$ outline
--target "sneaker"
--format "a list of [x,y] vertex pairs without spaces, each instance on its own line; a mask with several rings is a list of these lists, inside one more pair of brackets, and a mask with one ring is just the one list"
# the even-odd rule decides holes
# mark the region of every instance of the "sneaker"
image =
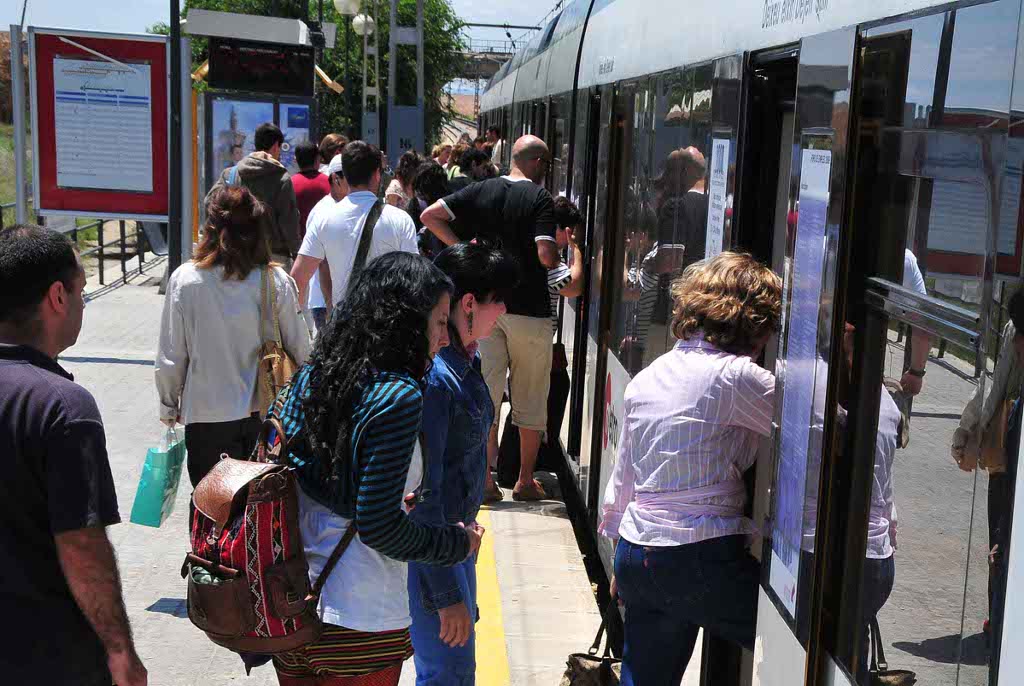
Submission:
[[523,502],[534,501],[538,501],[546,499],[547,495],[540,483],[534,479],[532,483],[522,488],[513,489],[512,497],[514,501]]
[[492,482],[490,488],[485,488],[483,502],[485,504],[490,504],[503,501],[504,493],[497,484]]

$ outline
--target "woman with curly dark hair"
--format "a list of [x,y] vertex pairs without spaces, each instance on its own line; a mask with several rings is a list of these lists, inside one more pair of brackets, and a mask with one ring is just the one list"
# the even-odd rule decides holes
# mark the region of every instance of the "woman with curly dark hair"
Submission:
[[353,523],[358,534],[325,584],[319,609],[326,626],[317,642],[273,658],[282,686],[321,683],[330,678],[349,686],[398,684],[402,662],[411,655],[409,599],[407,592],[407,560],[450,566],[468,559],[478,548],[483,530],[473,524],[455,523],[432,527],[410,520],[405,495],[417,489],[423,473],[423,456],[418,443],[423,415],[422,381],[438,351],[448,343],[451,282],[438,268],[420,256],[390,252],[372,261],[354,277],[347,294],[316,343],[310,362],[298,372],[280,400],[278,413],[292,442],[288,459],[295,468],[300,489],[300,527],[311,579],[316,579],[344,532]]
[[672,330],[678,340],[674,348],[640,372],[626,388],[618,459],[604,497],[600,533],[617,541],[612,591],[626,607],[622,684],[680,684],[700,628],[753,650],[760,566],[746,551],[746,536],[756,529],[743,514],[747,496],[741,473],[754,464],[760,439],[769,435],[774,408],[774,376],[754,362],[779,326],[782,288],[780,277],[748,255],[728,252],[688,267],[672,286],[674,302]]
[[390,205],[401,208],[405,208],[410,200],[414,197],[413,184],[418,169],[426,161],[423,156],[412,150],[408,150],[401,156],[395,173],[395,177],[388,186],[385,192],[385,201]]

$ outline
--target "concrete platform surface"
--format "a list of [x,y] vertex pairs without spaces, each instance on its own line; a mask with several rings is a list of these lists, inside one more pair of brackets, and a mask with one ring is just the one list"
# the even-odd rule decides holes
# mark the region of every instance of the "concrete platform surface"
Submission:
[[[152,367],[163,299],[156,290],[165,262],[148,262],[146,272],[125,284],[101,288],[90,279],[83,331],[77,344],[62,355],[61,362],[96,398],[103,416],[123,523],[109,529],[118,554],[126,601],[137,643],[154,686],[225,685],[268,686],[277,683],[272,667],[257,668],[248,678],[237,656],[211,643],[185,616],[185,586],[178,572],[187,549],[188,481],[183,478],[172,517],[159,530],[127,523],[146,450],[159,442],[164,430],[158,419]],[[513,503],[510,498],[480,515],[487,532],[478,567],[482,619],[478,627],[478,685],[483,686],[526,686],[558,684],[569,653],[587,649],[601,621],[563,503],[552,501],[541,504]],[[401,684],[415,684],[413,660],[406,662]]]

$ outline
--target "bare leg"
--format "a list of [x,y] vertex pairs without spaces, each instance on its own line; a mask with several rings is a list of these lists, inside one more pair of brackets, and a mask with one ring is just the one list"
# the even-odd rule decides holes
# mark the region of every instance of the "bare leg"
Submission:
[[541,431],[520,428],[520,454],[521,462],[519,475],[515,490],[521,489],[525,487],[533,487],[534,483],[533,475],[537,460],[541,442]]

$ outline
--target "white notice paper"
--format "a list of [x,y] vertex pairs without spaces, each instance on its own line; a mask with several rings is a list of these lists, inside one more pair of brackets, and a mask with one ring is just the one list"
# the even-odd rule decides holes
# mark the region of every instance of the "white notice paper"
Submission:
[[723,248],[725,219],[727,207],[729,154],[730,140],[714,138],[712,148],[709,203],[706,228],[706,258],[711,258],[721,253]]
[[151,72],[149,65],[137,64],[123,66],[112,62],[62,58],[58,57],[54,59],[54,82],[57,185],[63,188],[79,188],[139,192],[153,192]]
[[[817,342],[825,255],[831,166],[831,151],[802,149],[798,218],[793,258],[790,313],[786,328],[787,343],[781,419],[782,427],[779,443],[774,514],[772,525],[772,554],[769,584],[795,619],[799,575],[810,443],[810,427],[813,416],[816,374],[820,366],[817,361]],[[820,462],[820,454],[809,458]],[[820,452],[820,442],[814,448]]]

